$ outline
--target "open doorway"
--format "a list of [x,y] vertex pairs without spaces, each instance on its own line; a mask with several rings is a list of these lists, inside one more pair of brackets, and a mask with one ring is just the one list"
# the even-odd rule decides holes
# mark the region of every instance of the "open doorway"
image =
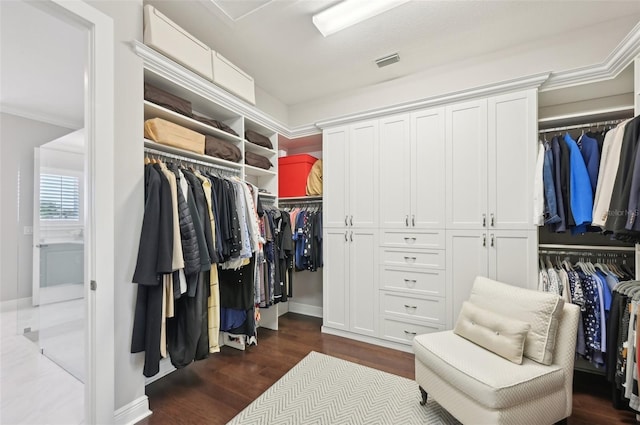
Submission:
[[[0,423],[61,423],[68,424],[113,422],[113,316],[113,290],[111,285],[113,272],[113,209],[109,201],[113,192],[113,25],[112,20],[86,3],[53,0],[32,2],[26,1],[0,1],[0,108],[0,234],[0,311],[2,356],[0,364]],[[96,297],[96,281],[105,282],[100,297]]]

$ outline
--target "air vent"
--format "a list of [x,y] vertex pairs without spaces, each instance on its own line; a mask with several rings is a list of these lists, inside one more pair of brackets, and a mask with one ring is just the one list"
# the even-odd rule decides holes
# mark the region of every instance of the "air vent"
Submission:
[[398,54],[394,52],[394,54],[389,55],[375,60],[375,62],[379,68],[380,68],[399,62],[400,59]]

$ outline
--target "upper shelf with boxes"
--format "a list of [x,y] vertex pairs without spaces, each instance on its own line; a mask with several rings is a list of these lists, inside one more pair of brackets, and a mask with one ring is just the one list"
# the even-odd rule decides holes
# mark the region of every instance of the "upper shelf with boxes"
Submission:
[[201,155],[209,162],[241,170],[243,179],[251,182],[267,193],[277,194],[277,132],[254,119],[246,117],[242,112],[254,107],[241,107],[242,102],[233,100],[233,96],[217,96],[223,92],[215,87],[221,87],[251,104],[255,103],[253,79],[174,23],[152,6],[146,5],[144,11],[144,42],[151,50],[136,42],[133,46],[145,61],[144,78],[145,82],[144,95],[145,138],[160,144],[160,148],[171,146],[172,152],[178,149]]
[[255,105],[255,92],[254,79],[217,52],[190,34],[151,5],[144,5],[144,43],[221,87],[250,103]]

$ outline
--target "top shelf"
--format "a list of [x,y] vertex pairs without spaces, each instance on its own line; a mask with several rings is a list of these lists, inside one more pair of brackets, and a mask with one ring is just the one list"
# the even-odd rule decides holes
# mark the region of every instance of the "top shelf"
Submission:
[[233,143],[237,145],[241,144],[245,140],[240,137],[226,132],[208,125],[194,119],[170,110],[146,100],[144,102],[144,116],[145,120],[153,118],[161,118],[174,123],[198,132],[208,134]]

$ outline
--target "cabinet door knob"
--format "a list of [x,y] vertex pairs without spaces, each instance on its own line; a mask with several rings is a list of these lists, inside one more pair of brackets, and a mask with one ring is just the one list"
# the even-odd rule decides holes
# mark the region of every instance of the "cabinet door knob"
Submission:
[[350,241],[353,242],[353,232],[350,232]]
[[345,221],[344,219],[345,225],[346,226],[348,226],[348,215],[345,215]]
[[491,234],[491,247],[494,247],[495,245],[495,241],[494,234]]
[[482,214],[482,226],[485,227],[486,227],[486,214]]
[[409,217],[407,214],[405,217],[405,226],[408,227],[409,225]]
[[412,215],[412,226],[415,227],[415,215]]
[[415,337],[416,333],[417,332],[415,332],[404,330],[405,335],[414,335]]
[[349,233],[345,231],[345,236],[344,234],[345,240],[345,242],[348,242],[348,238],[347,233]]
[[485,247],[486,247],[486,234],[483,234],[483,239],[482,246]]
[[353,215],[351,215],[350,218],[350,225],[353,226]]
[[491,213],[490,218],[490,224],[493,228],[495,225],[495,218],[494,213]]

